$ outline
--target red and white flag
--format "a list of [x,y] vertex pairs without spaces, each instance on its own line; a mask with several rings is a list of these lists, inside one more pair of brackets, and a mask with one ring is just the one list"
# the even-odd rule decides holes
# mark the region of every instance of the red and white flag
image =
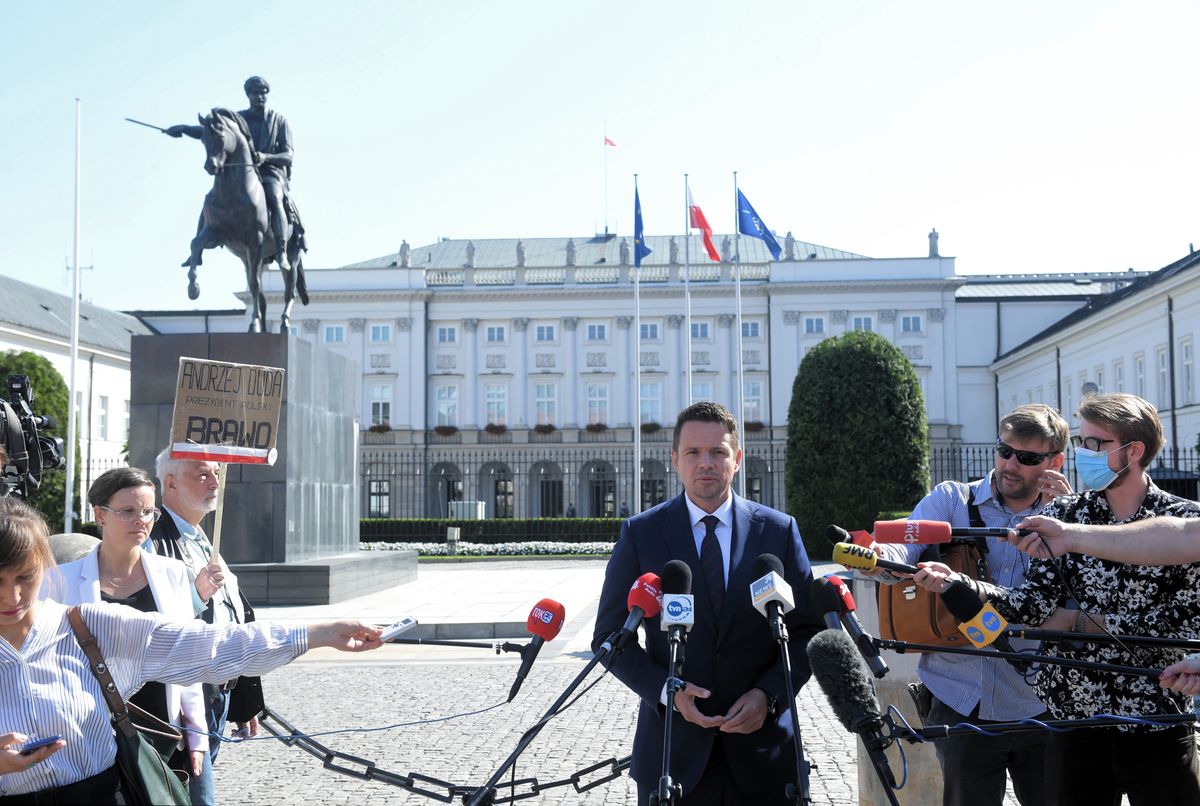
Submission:
[[687,194],[690,227],[701,230],[703,234],[703,243],[710,259],[716,262],[721,262],[720,255],[715,246],[712,239],[712,229],[699,206],[695,204],[689,188]]
[[606,135],[604,137],[604,145],[607,146],[616,147],[616,143]]

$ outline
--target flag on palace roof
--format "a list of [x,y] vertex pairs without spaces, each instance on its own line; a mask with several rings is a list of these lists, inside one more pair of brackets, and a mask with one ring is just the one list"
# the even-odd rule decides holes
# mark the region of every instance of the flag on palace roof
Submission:
[[763,240],[776,262],[781,258],[782,250],[777,240],[763,222],[739,188],[737,192],[738,214],[738,230],[742,234]]
[[687,194],[687,201],[689,213],[690,228],[700,229],[703,233],[703,242],[708,255],[714,262],[721,262],[721,257],[712,240],[712,229],[699,206],[695,204],[689,188]]
[[604,145],[607,146],[616,147],[616,143],[606,135],[604,137]]
[[635,267],[640,267],[643,259],[651,254],[652,250],[644,244],[644,239],[643,220],[638,191],[635,184],[634,236],[634,263]]

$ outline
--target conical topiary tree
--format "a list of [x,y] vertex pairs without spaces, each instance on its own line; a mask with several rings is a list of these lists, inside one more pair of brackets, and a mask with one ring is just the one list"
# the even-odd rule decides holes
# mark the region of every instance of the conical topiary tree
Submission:
[[785,480],[788,511],[796,517],[810,557],[829,558],[832,547],[825,536],[827,525],[834,524],[850,529],[870,529],[879,512],[910,509],[928,491],[929,477],[927,422],[920,384],[913,367],[899,349],[877,334],[857,331],[823,341],[807,353],[798,369],[789,406]]

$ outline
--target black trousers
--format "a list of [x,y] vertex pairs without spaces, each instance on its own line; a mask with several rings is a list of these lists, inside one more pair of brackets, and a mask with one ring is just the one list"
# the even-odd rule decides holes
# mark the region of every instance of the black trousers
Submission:
[[26,794],[0,797],[0,806],[122,806],[126,803],[120,791],[120,780],[117,767],[114,766],[103,772],[84,780],[54,788]]
[[[773,790],[764,794],[749,795],[739,789],[731,774],[728,762],[722,748],[721,736],[717,735],[705,772],[694,789],[684,794],[681,800],[677,801],[677,806],[792,806],[792,802],[786,799],[784,788],[786,782],[780,784],[777,792]],[[651,796],[657,792],[658,781],[654,780],[648,787],[638,782],[638,806],[647,806],[651,801]]]
[[1143,733],[1123,732],[1116,728],[1098,728],[1080,729],[1061,734],[1052,734],[1047,744],[1046,779],[1048,802],[1052,806],[1106,806],[1120,804],[1122,792],[1127,794],[1131,806],[1200,806],[1200,773],[1198,769],[1195,739],[1190,725],[1182,725],[1166,729]]
[[[1006,791],[1006,776],[1011,776],[1015,793],[1022,806],[1041,806],[1046,803],[1044,795],[1045,731],[987,736],[970,734],[938,740],[935,746],[943,778],[943,806],[1002,806]],[[962,715],[935,697],[926,725],[966,723],[985,726],[989,721],[978,718],[978,708],[970,715]]]

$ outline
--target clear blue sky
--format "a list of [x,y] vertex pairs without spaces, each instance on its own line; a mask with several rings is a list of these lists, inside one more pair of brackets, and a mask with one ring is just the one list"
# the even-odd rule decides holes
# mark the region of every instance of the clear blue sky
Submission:
[[[296,165],[292,188],[310,233],[309,267],[332,267],[447,238],[587,236],[605,227],[603,130],[619,145],[608,151],[608,222],[619,235],[631,232],[632,174],[638,172],[648,234],[682,231],[683,172],[690,173],[693,195],[718,231],[732,231],[732,173],[768,225],[780,234],[876,257],[924,255],[931,226],[962,273],[1157,268],[1183,255],[1200,236],[1193,182],[1199,164],[1194,31],[1200,30],[1200,5],[1181,2],[870,2],[853,0],[680,2],[277,2],[5,4],[2,11],[0,166],[0,272],[68,293],[72,238],[74,97],[83,100],[82,260],[85,298],[120,309],[187,308],[183,260],[210,178],[202,171],[203,146],[126,123],[126,116],[164,125],[189,121],[212,106],[244,107],[243,79],[257,73],[271,81],[270,105],[287,115],[296,135]],[[240,264],[227,252],[208,252],[201,276],[201,308],[236,307],[232,293],[245,287]]]

